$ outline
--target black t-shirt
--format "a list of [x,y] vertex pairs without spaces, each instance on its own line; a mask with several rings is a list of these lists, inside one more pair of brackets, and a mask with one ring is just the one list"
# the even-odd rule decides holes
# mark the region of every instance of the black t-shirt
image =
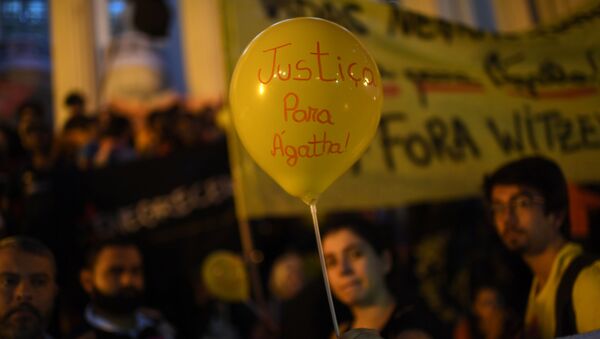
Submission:
[[109,332],[93,326],[86,320],[69,338],[74,339],[168,339],[161,332],[159,328],[163,323],[161,319],[152,319],[152,322],[147,324],[134,336],[128,334]]
[[418,330],[428,334],[432,338],[436,337],[435,334],[435,322],[432,318],[431,315],[415,305],[397,305],[391,316],[380,333],[381,337],[388,339],[395,339],[401,332],[409,330]]
[[[423,306],[417,303],[413,304],[397,303],[396,307],[388,320],[380,332],[380,336],[385,339],[396,339],[400,333],[410,330],[417,330],[429,335],[432,338],[440,338],[447,337],[443,332],[440,322]],[[341,326],[342,332],[348,330],[350,323],[347,323]]]

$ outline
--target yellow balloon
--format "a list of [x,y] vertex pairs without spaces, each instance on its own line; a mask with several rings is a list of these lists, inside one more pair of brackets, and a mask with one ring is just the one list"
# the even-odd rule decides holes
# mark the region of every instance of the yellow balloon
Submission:
[[305,17],[282,21],[271,26],[259,34],[247,47],[238,61],[231,80],[230,97],[234,124],[242,143],[257,164],[291,195],[298,197],[307,203],[315,201],[322,192],[357,160],[368,146],[376,132],[380,117],[383,95],[381,78],[376,63],[360,41],[344,27],[322,19]]
[[247,272],[244,264],[240,256],[228,251],[215,251],[208,256],[204,261],[202,267],[202,275],[205,286],[210,293],[219,299],[230,302],[241,302],[249,300],[249,284]]

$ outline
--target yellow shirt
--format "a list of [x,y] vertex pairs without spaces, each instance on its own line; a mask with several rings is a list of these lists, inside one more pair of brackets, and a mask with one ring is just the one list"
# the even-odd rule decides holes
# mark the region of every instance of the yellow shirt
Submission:
[[[572,260],[582,252],[582,247],[574,243],[567,243],[560,251],[554,261],[548,280],[543,288],[537,294],[539,281],[534,276],[529,296],[525,320],[526,333],[528,337],[547,338],[554,338],[556,324],[555,317],[555,302],[557,290],[562,276]],[[576,323],[578,333],[584,333],[600,328],[600,259],[591,265],[583,269],[577,277],[574,284],[572,298],[575,311]]]

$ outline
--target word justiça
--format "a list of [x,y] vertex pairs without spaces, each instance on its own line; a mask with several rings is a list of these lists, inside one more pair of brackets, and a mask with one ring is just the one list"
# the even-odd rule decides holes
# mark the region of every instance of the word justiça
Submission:
[[[326,59],[333,56],[331,53],[322,51],[321,46],[319,41],[316,42],[315,50],[308,53],[313,61],[313,66],[308,60],[300,57],[291,62],[283,62],[279,59],[285,60],[288,54],[286,48],[292,46],[292,42],[263,50],[263,53],[272,54],[272,63],[266,68],[259,67],[257,77],[261,84],[268,85],[275,77],[281,81],[295,80],[296,81],[306,81],[314,79],[324,82],[347,81],[353,81],[356,87],[360,84],[367,86],[377,87],[375,80],[375,71],[366,65],[362,65],[355,61],[344,63],[341,56],[336,56],[336,68],[332,69],[326,65],[331,65],[331,61]],[[314,65],[316,61],[316,70]]]

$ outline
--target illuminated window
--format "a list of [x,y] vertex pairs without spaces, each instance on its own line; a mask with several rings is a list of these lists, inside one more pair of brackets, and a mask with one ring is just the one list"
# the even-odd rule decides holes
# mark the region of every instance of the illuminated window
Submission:
[[113,36],[123,32],[125,23],[124,24],[123,15],[126,9],[127,5],[125,0],[108,0],[108,11],[111,29],[111,33]]
[[49,113],[51,107],[50,103],[51,91],[50,77],[49,18],[48,0],[0,0],[0,87],[4,90],[0,91],[0,116],[9,117],[20,103],[29,99],[36,99],[42,103]]

